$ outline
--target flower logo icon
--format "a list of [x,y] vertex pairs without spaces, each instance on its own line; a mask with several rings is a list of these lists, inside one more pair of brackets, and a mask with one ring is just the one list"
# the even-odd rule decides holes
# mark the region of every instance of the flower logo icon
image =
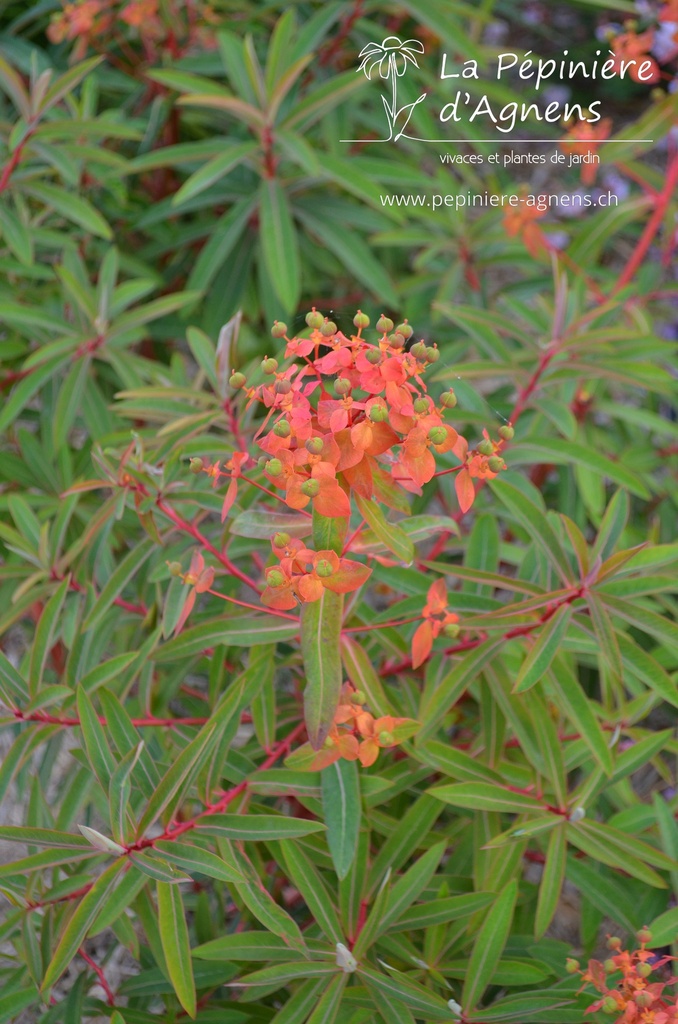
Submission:
[[419,67],[415,54],[423,54],[424,46],[419,40],[411,39],[403,41],[398,36],[388,36],[379,43],[369,43],[360,52],[361,62],[357,70],[363,71],[366,77],[371,80],[374,73],[378,71],[379,78],[391,82],[391,96],[390,101],[382,97],[389,125],[389,138],[383,141],[397,140],[403,136],[415,107],[425,99],[426,94],[422,94],[415,102],[398,107],[397,92],[397,82],[405,73],[409,64]]

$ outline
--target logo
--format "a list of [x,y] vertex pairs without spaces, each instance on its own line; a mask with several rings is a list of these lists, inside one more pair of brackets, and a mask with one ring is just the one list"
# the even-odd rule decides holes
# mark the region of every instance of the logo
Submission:
[[388,124],[388,137],[379,141],[397,141],[403,136],[407,138],[406,129],[416,106],[426,98],[425,93],[412,103],[398,106],[398,81],[403,78],[410,64],[419,67],[416,56],[424,53],[424,47],[420,40],[412,39],[402,41],[398,36],[388,36],[380,43],[369,43],[361,50],[359,55],[362,59],[357,71],[362,71],[370,81],[376,72],[385,83],[390,83],[389,98],[382,96]]

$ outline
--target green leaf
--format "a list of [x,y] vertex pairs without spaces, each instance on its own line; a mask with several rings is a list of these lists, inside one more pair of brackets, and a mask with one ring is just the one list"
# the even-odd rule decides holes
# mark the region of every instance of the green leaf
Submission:
[[212,185],[257,151],[257,144],[253,142],[234,144],[224,143],[222,152],[210,159],[204,166],[194,173],[185,181],[172,198],[172,206],[178,206],[194,197]]
[[491,482],[492,489],[511,513],[539,546],[559,578],[565,583],[572,583],[573,573],[565,553],[543,510],[539,508],[518,488],[504,480],[496,479]]
[[323,813],[327,829],[327,840],[338,879],[343,880],[348,874],[356,854],[361,817],[361,808],[360,785],[357,765],[344,759],[340,759],[324,769],[321,774]]
[[[241,961],[274,961],[287,962],[294,953],[284,939],[267,931],[249,931],[227,934],[196,947],[191,951],[194,957],[207,960],[240,962]],[[306,959],[299,953],[300,960]]]
[[407,931],[417,929],[428,929],[440,924],[446,924],[450,921],[468,919],[494,901],[496,894],[488,892],[477,892],[433,900],[412,907],[402,913],[398,920],[392,923],[390,927],[390,932]]
[[555,692],[559,704],[568,718],[580,733],[597,762],[607,775],[613,775],[613,757],[608,745],[608,739],[603,732],[588,700],[576,676],[562,656],[557,656],[549,673],[549,683]]
[[29,194],[40,200],[46,205],[72,222],[82,227],[90,233],[110,241],[114,237],[111,228],[90,202],[80,196],[67,192],[66,190],[50,184],[32,182],[26,190]]
[[431,881],[445,852],[446,844],[442,842],[437,844],[420,857],[391,887],[379,927],[379,933],[385,932],[392,923],[398,921],[404,912],[421,894]]
[[564,605],[547,621],[540,631],[536,641],[530,650],[520,670],[513,689],[513,693],[522,693],[530,689],[538,683],[547,670],[560,647],[568,628],[572,612],[571,605]]
[[285,311],[293,312],[298,305],[301,289],[301,276],[296,232],[285,192],[279,181],[274,178],[267,178],[262,183],[260,197],[260,238],[264,261],[278,299]]
[[653,948],[658,948],[678,942],[678,907],[674,907],[655,918],[648,927],[652,934],[652,944]]
[[109,789],[109,804],[112,834],[115,841],[124,846],[131,837],[128,819],[129,803],[131,792],[131,785],[130,776],[141,754],[144,745],[142,741],[137,748],[129,751],[122,759],[120,763],[111,775]]
[[466,1013],[474,1009],[491,981],[496,967],[500,959],[509,935],[518,893],[517,882],[513,879],[504,887],[487,915],[474,943],[462,992],[461,1003]]
[[196,994],[192,968],[190,945],[186,917],[180,890],[178,885],[166,882],[157,882],[159,928],[167,969],[179,1002],[190,1017],[196,1018]]
[[30,231],[17,215],[5,204],[0,206],[0,232],[8,247],[22,264],[30,266],[33,260],[33,243]]
[[318,872],[310,860],[297,844],[284,840],[281,845],[287,875],[301,894],[314,920],[330,941],[335,944],[344,940],[336,909],[333,904]]
[[466,690],[479,676],[485,666],[493,659],[503,642],[502,637],[483,642],[463,656],[458,663],[443,679],[434,691],[429,695],[428,699],[424,698],[417,718],[422,724],[417,736],[417,745],[421,744],[441,728],[443,717],[454,705]]
[[530,811],[543,813],[545,806],[533,797],[514,792],[502,786],[479,782],[470,782],[458,784],[435,786],[428,790],[429,794],[446,803],[467,809],[513,813],[523,813]]
[[342,972],[334,977],[326,987],[324,992],[316,1007],[307,1020],[307,1024],[331,1024],[335,1021],[340,1008],[343,993],[349,976]]
[[301,646],[306,682],[304,693],[304,712],[310,742],[315,749],[322,747],[331,727],[339,700],[342,683],[342,671],[339,645],[343,615],[344,596],[325,589],[320,599],[303,605],[301,615]]
[[193,656],[202,652],[207,648],[219,645],[245,647],[290,641],[299,633],[299,627],[296,623],[264,615],[250,615],[242,616],[229,614],[228,618],[212,619],[186,630],[176,637],[161,646],[154,654],[154,659],[158,662],[174,661],[180,658]]
[[340,640],[342,660],[345,672],[355,688],[361,690],[366,694],[367,702],[374,714],[378,716],[384,716],[391,713],[391,708],[382,684],[364,648],[348,635],[344,634]]
[[644,499],[649,499],[650,492],[641,478],[625,466],[623,460],[613,461],[595,448],[583,445],[571,440],[552,438],[542,440],[535,438],[529,438],[520,442],[512,456],[513,463],[518,464],[521,460],[521,453],[525,453],[530,463],[536,458],[540,461],[564,465],[570,464],[579,465],[591,470],[602,478],[606,477],[632,494]]
[[415,550],[413,542],[400,527],[387,521],[381,507],[373,500],[364,498],[356,493],[355,498],[360,513],[376,535],[386,547],[390,551],[402,562],[406,565],[411,565],[415,556]]
[[[575,824],[568,823],[567,830],[569,842],[583,852],[599,862],[621,870],[639,879],[648,885],[658,888],[667,888],[666,883],[656,872],[618,843],[613,844],[610,833],[614,831],[600,825],[596,830],[590,828],[591,822],[579,822]],[[604,829],[602,835],[599,829]]]
[[32,698],[36,695],[40,689],[49,653],[55,642],[55,638],[62,610],[70,584],[69,576],[59,586],[44,607],[36,630],[32,646],[29,670],[29,688]]
[[125,857],[115,861],[98,877],[89,891],[82,899],[60,935],[54,955],[46,971],[41,987],[41,992],[46,993],[56,982],[70,963],[107,900],[112,896],[127,862]]
[[91,852],[91,844],[81,835],[52,829],[29,826],[11,826],[5,825],[0,827],[0,840],[32,845],[71,849],[85,849]]
[[375,988],[391,1001],[403,1003],[414,1011],[415,1016],[419,1016],[428,1021],[444,1021],[448,1024],[454,1019],[446,1002],[440,997],[422,986],[410,981],[403,975],[387,975],[377,971],[365,964],[361,964],[358,969],[357,975],[370,989]]
[[98,624],[131,579],[155,549],[155,542],[150,538],[146,538],[135,547],[130,550],[111,575],[82,626],[84,632]]
[[116,769],[116,765],[110,750],[104,729],[100,722],[87,693],[80,687],[77,692],[77,707],[89,764],[105,792],[108,792],[112,776]]
[[159,840],[154,843],[154,848],[164,855],[166,859],[182,868],[190,874],[202,874],[226,882],[231,882],[243,880],[242,873],[235,864],[228,863],[224,858],[193,844],[183,843],[172,840]]
[[565,828],[561,825],[551,832],[546,853],[546,859],[540,885],[534,928],[535,932],[535,938],[541,939],[552,921],[557,909],[561,894],[565,873],[567,849],[567,838]]
[[199,819],[195,827],[200,833],[238,841],[269,841],[297,838],[326,830],[323,823],[310,820],[279,815],[251,814],[246,815],[232,814],[213,814]]
[[296,949],[306,956],[306,948],[304,939],[298,926],[291,916],[283,909],[263,886],[258,876],[245,856],[236,852],[237,863],[245,878],[244,883],[232,883],[240,898],[256,919],[270,932],[283,939],[289,948]]

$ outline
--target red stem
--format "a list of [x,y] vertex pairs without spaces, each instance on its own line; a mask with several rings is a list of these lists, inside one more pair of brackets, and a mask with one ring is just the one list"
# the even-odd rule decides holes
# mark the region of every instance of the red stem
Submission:
[[620,276],[611,294],[613,297],[631,282],[642,263],[660,227],[678,184],[678,153],[673,158],[669,166],[664,186],[656,197],[654,210],[632,254]]
[[78,951],[81,957],[96,974],[100,985],[106,994],[106,1001],[110,1007],[115,1007],[115,996],[106,979],[103,970],[85,951],[81,946]]

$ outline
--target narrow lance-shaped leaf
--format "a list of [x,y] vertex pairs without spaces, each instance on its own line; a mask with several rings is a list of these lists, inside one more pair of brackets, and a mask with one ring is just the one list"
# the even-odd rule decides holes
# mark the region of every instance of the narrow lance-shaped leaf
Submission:
[[357,764],[341,759],[323,769],[321,776],[323,812],[328,831],[327,839],[337,876],[340,881],[347,876],[356,853],[360,826],[361,812],[360,785]]
[[306,683],[304,694],[304,710],[309,739],[315,749],[319,749],[323,744],[330,730],[339,700],[342,682],[341,659],[339,646],[343,613],[344,596],[324,589],[322,597],[317,601],[304,604],[301,616],[301,645]]
[[499,961],[509,935],[518,893],[517,882],[513,879],[503,889],[487,915],[483,925],[477,935],[469,961],[461,999],[461,1004],[465,1012],[470,1012],[478,1003],[487,987],[491,982],[494,971]]
[[167,967],[177,998],[188,1015],[194,1019],[196,1013],[196,993],[193,975],[187,924],[181,893],[178,885],[165,882],[157,882],[159,927],[163,950]]

